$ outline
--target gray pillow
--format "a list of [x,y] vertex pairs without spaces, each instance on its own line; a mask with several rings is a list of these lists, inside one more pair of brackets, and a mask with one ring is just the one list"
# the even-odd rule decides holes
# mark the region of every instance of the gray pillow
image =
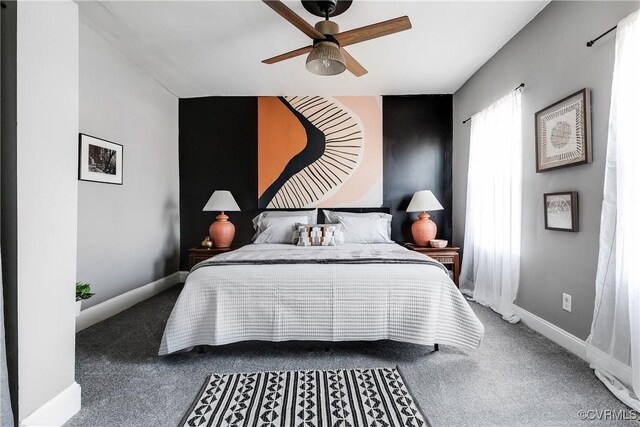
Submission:
[[259,224],[259,234],[254,243],[258,244],[275,243],[282,243],[291,244],[292,236],[297,224],[306,222],[309,216],[273,216],[262,219]]
[[344,243],[393,243],[390,237],[392,215],[384,213],[373,212],[371,213],[361,213],[339,212],[327,210],[323,210],[326,223],[337,223],[341,224],[344,237]]
[[256,231],[252,239],[255,242],[261,232],[260,223],[265,219],[271,217],[302,216],[307,216],[306,220],[300,222],[307,224],[315,224],[317,221],[317,208],[312,210],[294,211],[265,211],[254,217],[253,222],[254,230]]

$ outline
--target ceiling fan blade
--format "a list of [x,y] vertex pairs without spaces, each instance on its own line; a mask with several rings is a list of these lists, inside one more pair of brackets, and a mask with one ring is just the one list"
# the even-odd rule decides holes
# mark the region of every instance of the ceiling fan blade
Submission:
[[317,30],[310,24],[303,19],[279,0],[262,0],[264,3],[312,39],[325,39],[325,36]]
[[348,70],[357,77],[359,77],[367,73],[367,70],[356,60],[348,53],[345,49],[341,48],[341,51],[344,57],[345,57],[347,70]]
[[397,18],[370,25],[351,30],[336,34],[334,36],[342,47],[384,36],[407,30],[412,28],[411,22],[407,16]]
[[288,59],[308,53],[313,49],[313,46],[306,46],[274,57],[263,60],[262,62],[266,64],[272,64]]

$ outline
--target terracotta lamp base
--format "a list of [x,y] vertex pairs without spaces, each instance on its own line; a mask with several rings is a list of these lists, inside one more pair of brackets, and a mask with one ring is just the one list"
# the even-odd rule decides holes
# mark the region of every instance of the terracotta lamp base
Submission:
[[419,214],[418,220],[413,223],[411,228],[412,234],[414,241],[417,246],[428,246],[430,241],[436,238],[437,231],[437,227],[435,223],[430,219],[430,215],[425,212]]
[[215,248],[226,248],[230,247],[235,235],[235,228],[233,224],[228,221],[228,216],[222,212],[216,217],[216,221],[212,223],[209,229],[209,234]]

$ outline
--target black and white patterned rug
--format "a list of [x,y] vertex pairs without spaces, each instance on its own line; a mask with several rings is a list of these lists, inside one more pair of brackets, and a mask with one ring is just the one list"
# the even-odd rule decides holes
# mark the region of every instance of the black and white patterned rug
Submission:
[[279,427],[297,426],[312,427],[396,427],[405,426],[410,427],[429,426],[428,420],[421,414],[400,373],[397,368],[390,368],[314,371],[263,372],[232,374],[213,374],[209,376],[188,413],[181,422],[180,426],[246,426]]

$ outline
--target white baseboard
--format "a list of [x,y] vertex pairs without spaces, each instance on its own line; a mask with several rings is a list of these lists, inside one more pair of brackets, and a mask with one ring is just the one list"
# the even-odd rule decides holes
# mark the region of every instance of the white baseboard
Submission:
[[532,329],[561,346],[587,362],[586,351],[586,342],[582,340],[557,326],[514,304],[513,308],[515,312],[521,319],[523,323]]
[[20,422],[20,427],[43,426],[61,426],[74,416],[81,409],[81,388],[79,384],[75,382]]
[[[587,349],[586,342],[543,319],[514,304],[513,308],[516,313],[526,325],[589,363],[592,369],[598,369],[611,374],[627,384],[631,384],[632,380],[632,376],[631,367],[619,361],[598,349],[592,346]],[[590,355],[587,359],[587,351]]]
[[81,311],[76,318],[76,333],[117,314],[183,281],[183,274],[187,272],[175,272],[175,273],[117,296],[87,309]]
[[632,372],[632,368],[598,349],[592,346],[587,349],[588,356],[591,362],[591,366],[593,369],[597,369],[604,373],[612,375],[626,384],[632,384],[633,379]]

